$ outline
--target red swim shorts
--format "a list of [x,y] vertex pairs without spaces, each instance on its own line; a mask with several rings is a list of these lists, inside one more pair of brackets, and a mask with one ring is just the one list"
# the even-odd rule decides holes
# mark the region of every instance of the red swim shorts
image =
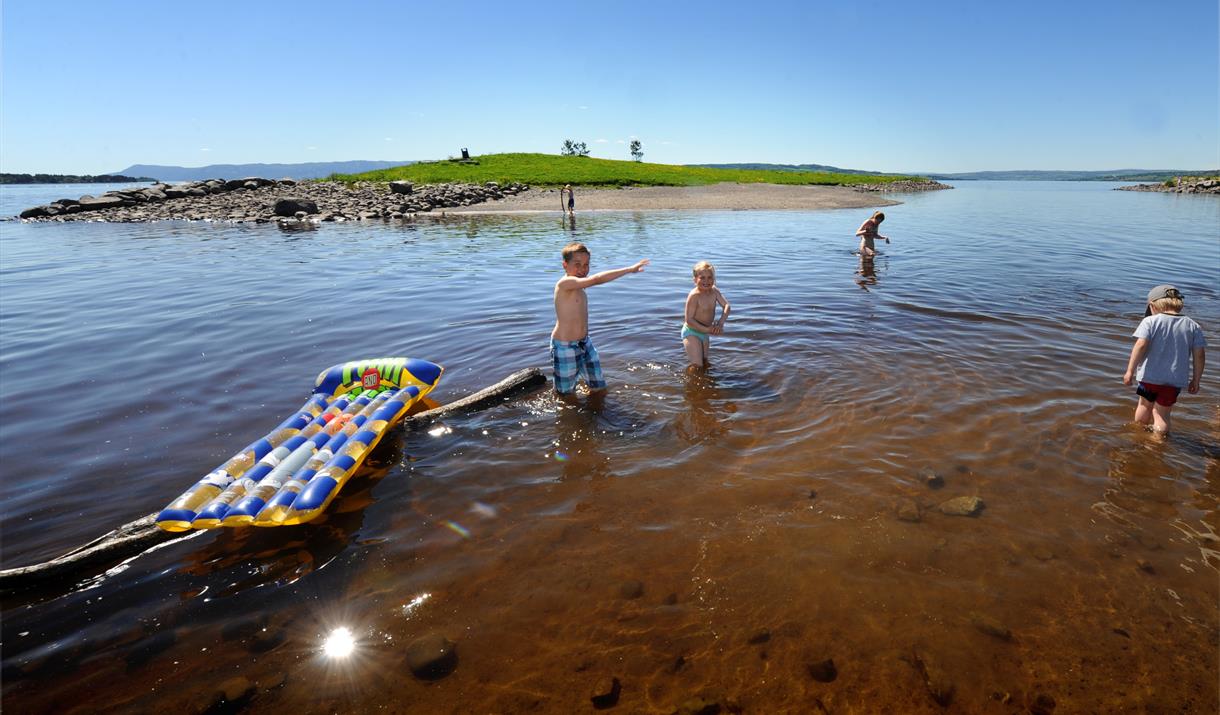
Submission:
[[1181,388],[1144,382],[1140,382],[1136,392],[1141,397],[1151,402],[1167,407],[1175,404],[1181,391]]

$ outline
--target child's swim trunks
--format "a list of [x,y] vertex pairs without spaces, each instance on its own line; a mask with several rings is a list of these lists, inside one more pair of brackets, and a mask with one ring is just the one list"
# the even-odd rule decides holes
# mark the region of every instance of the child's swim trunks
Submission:
[[1140,382],[1136,390],[1137,395],[1151,402],[1167,407],[1175,404],[1181,391],[1181,388],[1144,382]]
[[590,389],[602,389],[607,386],[601,368],[598,353],[587,335],[584,339],[576,341],[561,341],[552,339],[550,349],[553,365],[556,391],[562,394],[574,392],[580,374],[584,372],[586,383]]
[[681,332],[681,336],[683,340],[688,337],[695,337],[702,341],[706,344],[710,344],[710,340],[709,335],[705,333],[692,328],[688,325],[684,324]]

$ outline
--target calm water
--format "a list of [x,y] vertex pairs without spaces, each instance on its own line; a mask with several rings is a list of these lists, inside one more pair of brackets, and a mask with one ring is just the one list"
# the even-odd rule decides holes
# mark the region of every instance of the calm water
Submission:
[[[578,215],[573,228],[556,216],[482,217],[294,230],[214,224],[0,224],[0,504],[4,568],[44,560],[162,506],[201,475],[298,407],[321,368],[360,356],[411,355],[446,365],[437,400],[455,399],[523,367],[545,364],[560,246],[575,238],[591,246],[594,272],[651,257],[647,272],[589,290],[591,326],[612,388],[601,410],[562,406],[545,391],[426,432],[398,434],[316,524],[278,529],[220,530],[166,546],[60,592],[4,600],[3,704],[15,712],[204,711],[223,689],[258,711],[585,712],[600,680],[620,679],[619,712],[671,712],[697,696],[754,712],[938,712],[924,677],[953,689],[951,708],[961,712],[1017,712],[1042,695],[1064,712],[1216,712],[1220,537],[1220,201],[1210,197],[1114,192],[1112,184],[973,182],[887,208],[885,255],[863,268],[851,249],[865,211],[604,213]],[[1148,287],[1168,281],[1182,289],[1213,350],[1201,394],[1182,396],[1167,443],[1127,425],[1136,398],[1119,382]],[[734,312],[706,380],[686,377],[678,331],[693,262],[709,258]],[[456,642],[458,667],[436,683],[414,679],[405,663],[406,645],[428,633]],[[81,191],[5,187],[1,214]],[[955,496],[981,496],[987,507],[976,519],[940,515],[934,505]],[[353,657],[327,658],[319,646],[339,626],[358,638]],[[830,658],[838,671],[832,683],[813,679],[809,667]],[[921,470],[940,473],[944,488],[925,487]]]

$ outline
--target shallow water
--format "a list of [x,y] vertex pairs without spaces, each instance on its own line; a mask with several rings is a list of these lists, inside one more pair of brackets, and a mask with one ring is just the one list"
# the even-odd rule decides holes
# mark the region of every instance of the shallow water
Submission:
[[[410,354],[446,365],[437,400],[452,400],[522,367],[544,365],[559,247],[576,238],[592,247],[594,271],[652,258],[647,272],[590,289],[591,326],[612,388],[600,408],[564,406],[546,392],[386,442],[372,467],[346,487],[322,521],[294,528],[208,531],[90,577],[69,593],[37,593],[4,599],[3,704],[15,711],[203,711],[221,690],[255,710],[461,712],[586,711],[600,679],[619,678],[618,712],[670,712],[697,697],[753,712],[939,712],[933,688],[959,712],[1012,712],[1052,697],[1059,712],[1216,712],[1220,473],[1220,404],[1213,365],[1200,394],[1182,396],[1167,443],[1127,425],[1136,398],[1119,381],[1148,287],[1168,280],[1183,290],[1215,353],[1220,322],[1220,201],[1209,197],[1114,192],[1108,183],[962,182],[956,190],[901,197],[882,228],[894,241],[870,267],[850,252],[864,211],[581,213],[572,227],[557,216],[426,218],[413,224],[329,225],[303,230],[209,224],[0,224],[0,496],[4,568],[45,559],[162,506],[192,482],[299,406],[320,369],[352,358]],[[678,333],[691,263],[709,258],[734,312],[705,379],[686,376]],[[407,644],[431,632],[457,643],[457,668],[435,683],[413,678],[404,661]],[[357,635],[357,651],[345,660],[320,654],[325,636],[342,625]],[[934,506],[956,496],[980,496],[987,506],[976,518],[943,516]],[[833,659],[835,680],[815,680],[810,666]],[[943,477],[943,489],[924,485],[926,469]]]

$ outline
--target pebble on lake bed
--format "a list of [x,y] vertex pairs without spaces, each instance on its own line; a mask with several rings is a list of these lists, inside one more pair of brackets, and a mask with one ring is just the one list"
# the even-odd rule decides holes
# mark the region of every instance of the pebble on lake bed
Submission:
[[406,663],[414,676],[423,680],[438,680],[448,675],[456,668],[457,662],[456,645],[439,633],[430,633],[415,640],[406,648]]
[[837,669],[832,658],[810,663],[807,667],[808,672],[811,677],[818,682],[827,683],[834,681],[837,677]]
[[593,687],[590,699],[594,707],[598,709],[603,709],[612,707],[618,702],[621,691],[621,683],[617,677],[607,677],[600,678]]
[[963,496],[953,498],[941,503],[937,508],[942,514],[954,516],[977,516],[985,506],[984,502],[981,498],[974,496]]

